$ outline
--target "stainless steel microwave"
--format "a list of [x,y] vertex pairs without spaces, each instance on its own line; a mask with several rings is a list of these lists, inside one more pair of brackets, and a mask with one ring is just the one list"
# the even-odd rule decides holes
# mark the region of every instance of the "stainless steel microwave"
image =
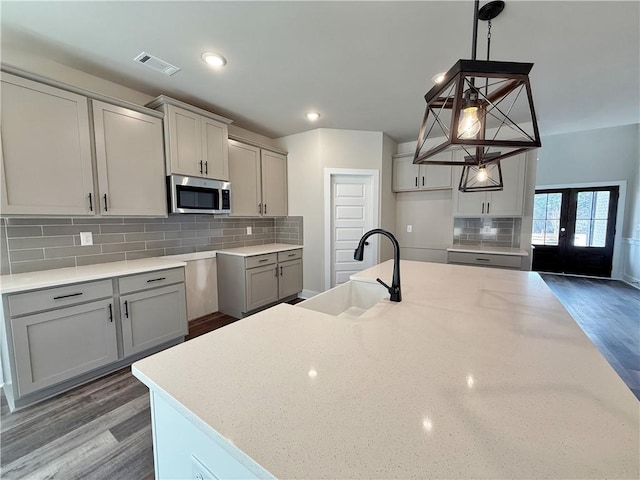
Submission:
[[169,213],[197,213],[210,214],[231,213],[231,186],[230,182],[177,175],[172,175],[167,177],[167,186],[169,209]]

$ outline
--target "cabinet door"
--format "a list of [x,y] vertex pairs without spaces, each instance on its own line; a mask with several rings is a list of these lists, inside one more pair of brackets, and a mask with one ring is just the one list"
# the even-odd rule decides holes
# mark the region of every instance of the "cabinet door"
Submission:
[[1,208],[3,214],[41,214],[84,215],[95,214],[90,208],[89,195],[94,196],[91,160],[88,101],[85,97],[31,81],[3,73],[1,92],[1,129],[2,141],[1,156],[2,196]]
[[393,191],[409,191],[418,189],[419,178],[419,166],[413,164],[413,156],[408,156],[404,157],[398,157],[393,159]]
[[453,212],[454,216],[477,216],[485,214],[486,192],[461,192],[458,188],[457,183],[462,173],[462,167],[455,167],[453,170],[453,177],[455,179],[456,184],[453,188]]
[[485,209],[485,213],[489,215],[510,215],[519,216],[523,215],[524,193],[524,178],[526,170],[525,159],[525,154],[521,154],[504,160],[501,163],[504,187],[502,191],[490,192],[487,195],[487,203]]
[[299,260],[294,260],[280,263],[278,267],[279,269],[279,299],[280,299],[294,295],[302,291],[302,260],[298,259]]
[[231,140],[229,140],[229,174],[231,185],[231,204],[232,216],[259,216],[262,212],[261,187],[260,162],[260,149],[255,147]]
[[448,189],[452,188],[452,167],[444,165],[420,165],[419,172],[419,188],[423,190],[427,190]]
[[287,156],[263,150],[261,153],[262,161],[262,191],[263,215],[268,216],[287,216]]
[[172,105],[168,105],[166,118],[169,128],[169,164],[170,168],[168,173],[202,177],[204,174],[204,165],[202,147],[201,116],[189,111]]
[[148,215],[163,216],[167,214],[165,176],[163,152],[162,119],[94,100],[93,105],[97,166],[100,200],[96,202],[102,215]]
[[24,395],[82,374],[108,364],[117,360],[116,328],[113,319],[113,306],[111,300],[102,300],[86,304],[23,317],[11,319],[11,324],[16,363],[19,396]]
[[204,176],[209,178],[221,180],[229,180],[228,153],[228,128],[226,124],[205,117],[201,117],[202,129],[204,172]]
[[120,300],[124,354],[129,356],[163,343],[186,335],[188,331],[186,316],[185,293],[184,284],[179,284],[122,296]]
[[269,265],[264,267],[259,267],[246,270],[246,285],[247,301],[245,313],[260,307],[277,301],[279,297],[278,294],[278,270],[277,265]]

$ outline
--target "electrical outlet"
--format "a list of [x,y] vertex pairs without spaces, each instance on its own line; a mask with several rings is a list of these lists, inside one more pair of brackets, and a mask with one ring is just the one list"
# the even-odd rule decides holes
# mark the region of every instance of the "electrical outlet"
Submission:
[[80,232],[81,247],[82,246],[93,245],[92,232]]
[[481,233],[487,235],[491,234],[491,227],[489,226],[484,226],[482,229]]
[[252,235],[252,227],[247,225],[246,230],[247,235]]
[[412,225],[407,225],[407,233],[411,233],[412,231]]

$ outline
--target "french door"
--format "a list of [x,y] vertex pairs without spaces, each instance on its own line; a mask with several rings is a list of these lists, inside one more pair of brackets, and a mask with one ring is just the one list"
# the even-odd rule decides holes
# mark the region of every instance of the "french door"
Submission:
[[536,190],[534,204],[532,237],[533,251],[533,271],[540,271],[606,277],[611,277],[615,226],[619,190],[618,186]]

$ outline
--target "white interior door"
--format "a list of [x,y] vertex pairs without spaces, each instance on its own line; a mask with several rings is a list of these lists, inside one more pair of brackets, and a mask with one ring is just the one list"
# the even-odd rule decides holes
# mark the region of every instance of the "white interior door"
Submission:
[[373,177],[366,175],[331,175],[331,287],[346,282],[352,274],[374,265],[377,259],[377,235],[371,237],[367,240],[369,245],[365,247],[363,263],[354,260],[354,252],[362,235],[369,230],[375,228],[377,222],[374,215],[375,203],[373,192]]

